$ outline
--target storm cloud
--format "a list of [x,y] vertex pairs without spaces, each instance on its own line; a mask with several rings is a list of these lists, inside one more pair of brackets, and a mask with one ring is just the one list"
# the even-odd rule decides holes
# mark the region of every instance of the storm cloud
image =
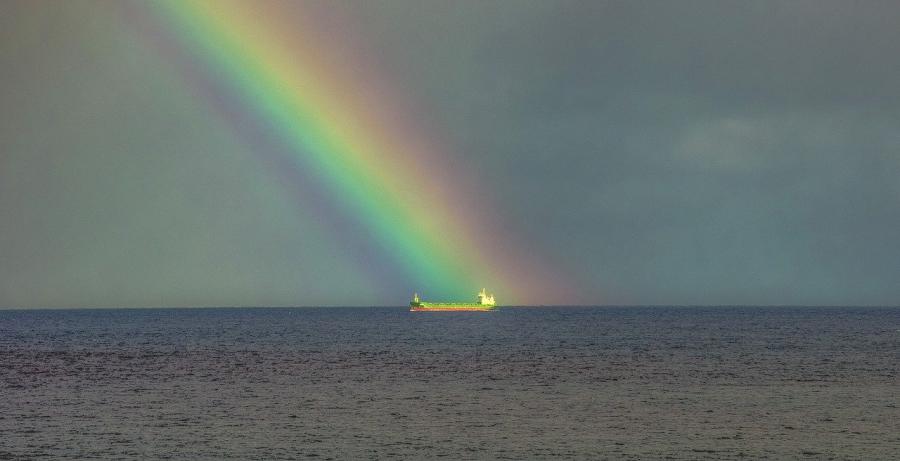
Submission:
[[[572,2],[518,1],[459,2],[395,1],[332,3],[334,10],[352,16],[378,57],[434,135],[452,148],[453,161],[483,182],[508,229],[571,277],[580,292],[572,296],[577,302],[607,304],[837,304],[896,305],[900,302],[900,66],[900,3],[885,1],[708,1]],[[238,193],[248,187],[237,173],[255,169],[219,128],[175,97],[150,99],[152,85],[168,88],[177,77],[150,71],[166,67],[139,45],[106,42],[130,33],[113,13],[85,22],[86,15],[37,11],[6,2],[0,48],[1,133],[0,169],[0,305],[155,305],[162,291],[173,305],[326,303],[331,292],[353,286],[341,301],[348,304],[396,302],[396,298],[381,298],[339,244],[309,245],[290,261],[281,251],[294,232],[323,233],[311,215],[289,220],[256,204],[276,200],[265,191]],[[109,205],[121,208],[130,232],[151,228],[160,248],[187,252],[179,275],[155,276],[165,256],[145,248],[133,255],[144,269],[122,273],[121,253],[109,254],[94,236],[127,241],[100,218]],[[93,179],[98,168],[112,176],[195,189],[207,212],[199,218],[178,201],[138,194],[106,195],[129,185],[118,181],[101,190]],[[206,182],[180,177],[173,159],[147,156],[159,142],[151,133],[176,133],[165,142],[205,146],[227,155],[189,160],[210,177]],[[141,123],[114,134],[102,134],[97,124],[122,117],[126,107],[141,114]],[[273,244],[247,248],[232,244],[248,225]],[[102,93],[123,88],[124,77],[146,82],[147,92],[122,91],[114,105]],[[211,197],[229,193],[255,218],[239,217]],[[75,33],[91,66],[60,49]],[[199,127],[191,136],[168,128],[172,114]],[[88,104],[88,118],[56,113],[62,104]],[[245,266],[221,265],[221,248],[229,248]],[[186,235],[196,243],[165,243],[167,233]],[[204,239],[206,226],[215,226],[226,234]],[[75,238],[61,243],[54,233],[63,227]],[[132,152],[130,162],[106,153],[111,150]],[[35,155],[65,146],[66,156]],[[99,290],[113,273],[118,288]],[[56,209],[51,195],[72,201]],[[173,214],[182,220],[169,225],[160,224]],[[71,276],[87,267],[92,275]],[[83,128],[96,137],[85,142]]]
[[900,293],[900,185],[900,62],[894,48],[900,41],[900,7],[894,2],[490,2],[471,5],[412,2],[370,12],[376,33],[400,53],[409,85],[430,101],[461,156],[485,172],[485,179],[495,182],[515,225],[578,269],[602,302],[651,304],[896,304]]

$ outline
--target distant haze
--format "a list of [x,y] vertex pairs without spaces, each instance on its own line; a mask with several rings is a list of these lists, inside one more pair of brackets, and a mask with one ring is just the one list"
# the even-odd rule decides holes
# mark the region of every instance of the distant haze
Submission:
[[[323,14],[348,15],[357,28],[352,35],[388,73],[392,85],[436,141],[451,147],[447,161],[472,176],[512,241],[546,261],[551,271],[571,279],[573,293],[559,301],[592,304],[757,304],[900,305],[900,3],[892,1],[630,1],[392,1],[322,3]],[[405,303],[413,282],[363,242],[342,240],[302,197],[289,195],[227,121],[216,116],[123,4],[87,1],[49,2],[27,0],[0,2],[0,303],[1,307],[312,305],[391,305]],[[331,30],[327,40],[340,41],[343,31]]]

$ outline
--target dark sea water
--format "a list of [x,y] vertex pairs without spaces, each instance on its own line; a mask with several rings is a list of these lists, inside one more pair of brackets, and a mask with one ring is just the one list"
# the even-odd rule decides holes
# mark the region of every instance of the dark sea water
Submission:
[[411,313],[402,308],[198,309],[0,311],[0,459],[386,459],[390,458],[509,459],[900,459],[900,309],[856,308],[655,308],[509,308],[490,313]]

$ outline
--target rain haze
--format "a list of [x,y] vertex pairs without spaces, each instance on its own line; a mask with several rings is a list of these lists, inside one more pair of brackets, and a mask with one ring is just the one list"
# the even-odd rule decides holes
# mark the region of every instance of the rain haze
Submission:
[[[327,27],[319,34],[335,61],[360,53],[402,100],[403,113],[415,119],[429,139],[445,147],[443,161],[468,176],[505,239],[572,285],[557,304],[897,305],[900,299],[900,71],[900,3],[872,1],[489,2],[385,1],[319,4],[317,18],[355,25],[353,32]],[[330,193],[274,176],[258,154],[260,146],[237,133],[243,120],[256,117],[250,109],[212,109],[217,92],[198,86],[166,51],[161,25],[135,20],[134,3],[77,2],[4,2],[0,6],[0,307],[401,305],[420,283],[349,212],[328,214]],[[509,295],[524,304],[547,301]]]

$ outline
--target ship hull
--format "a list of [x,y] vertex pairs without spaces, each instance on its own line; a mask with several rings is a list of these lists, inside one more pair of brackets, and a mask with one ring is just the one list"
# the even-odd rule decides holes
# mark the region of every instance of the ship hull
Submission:
[[429,311],[440,312],[454,312],[477,311],[492,311],[496,309],[496,306],[490,306],[474,304],[439,304],[422,303],[410,305],[410,312],[425,312]]

